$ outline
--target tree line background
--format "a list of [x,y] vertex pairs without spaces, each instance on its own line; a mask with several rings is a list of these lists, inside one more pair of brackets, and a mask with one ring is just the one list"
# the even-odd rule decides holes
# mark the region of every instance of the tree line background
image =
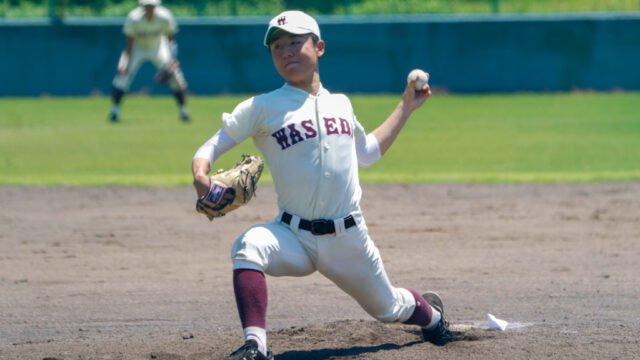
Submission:
[[[177,16],[256,16],[273,15],[287,9],[300,9],[313,14],[342,15],[405,14],[504,13],[557,12],[612,11],[640,11],[640,0],[164,0],[163,5],[167,7]],[[138,0],[0,0],[0,17],[10,18],[23,17],[111,16],[116,17],[124,16],[138,4]]]

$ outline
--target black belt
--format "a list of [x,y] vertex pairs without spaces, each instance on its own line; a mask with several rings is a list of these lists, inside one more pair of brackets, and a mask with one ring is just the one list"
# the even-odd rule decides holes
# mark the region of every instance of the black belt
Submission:
[[[332,234],[336,232],[334,222],[333,220],[321,219],[317,219],[309,221],[301,218],[299,223],[298,228],[303,230],[310,231],[314,235],[321,235]],[[345,229],[347,229],[356,225],[355,220],[351,214],[342,219],[343,220]],[[282,222],[288,225],[290,225],[292,219],[292,215],[286,212],[283,212],[281,219]]]

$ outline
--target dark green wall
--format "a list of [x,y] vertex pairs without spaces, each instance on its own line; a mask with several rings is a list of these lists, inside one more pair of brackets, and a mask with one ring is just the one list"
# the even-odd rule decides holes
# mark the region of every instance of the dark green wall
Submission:
[[[564,91],[578,89],[610,90],[615,89],[640,90],[640,14],[579,14],[575,15],[498,16],[423,16],[350,18],[338,17],[318,17],[327,50],[320,64],[323,84],[331,90],[355,93],[375,93],[398,92],[404,88],[406,75],[412,68],[422,68],[430,72],[432,87],[453,92]],[[123,19],[69,19],[57,24],[45,20],[0,21],[0,80],[0,96],[83,95],[110,92],[111,82],[124,40],[121,30]],[[280,86],[282,82],[272,65],[268,50],[261,45],[268,18],[179,19],[180,32],[177,36],[180,50],[180,59],[192,93],[203,94],[264,92]],[[153,84],[153,67],[149,64],[142,67],[131,90],[168,94],[168,90]]]

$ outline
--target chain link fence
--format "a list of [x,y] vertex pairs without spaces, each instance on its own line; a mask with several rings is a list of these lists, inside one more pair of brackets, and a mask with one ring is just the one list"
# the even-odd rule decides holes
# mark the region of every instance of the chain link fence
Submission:
[[[459,14],[520,13],[579,12],[604,11],[640,11],[640,0],[190,0],[164,0],[163,5],[169,8],[177,16],[262,16],[275,14],[286,9],[300,9],[313,14],[340,15],[414,14]],[[0,0],[0,17],[8,18],[37,17],[61,18],[66,17],[123,17],[138,4],[138,0]]]

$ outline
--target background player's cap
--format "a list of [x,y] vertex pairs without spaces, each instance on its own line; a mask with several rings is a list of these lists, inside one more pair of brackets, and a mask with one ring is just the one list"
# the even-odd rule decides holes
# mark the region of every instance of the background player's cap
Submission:
[[269,26],[264,39],[264,45],[268,47],[272,36],[279,28],[289,33],[298,35],[307,34],[315,34],[320,40],[320,30],[318,24],[314,18],[307,14],[301,11],[285,11],[271,19]]
[[161,4],[161,0],[140,0],[138,1],[140,6],[157,6]]

